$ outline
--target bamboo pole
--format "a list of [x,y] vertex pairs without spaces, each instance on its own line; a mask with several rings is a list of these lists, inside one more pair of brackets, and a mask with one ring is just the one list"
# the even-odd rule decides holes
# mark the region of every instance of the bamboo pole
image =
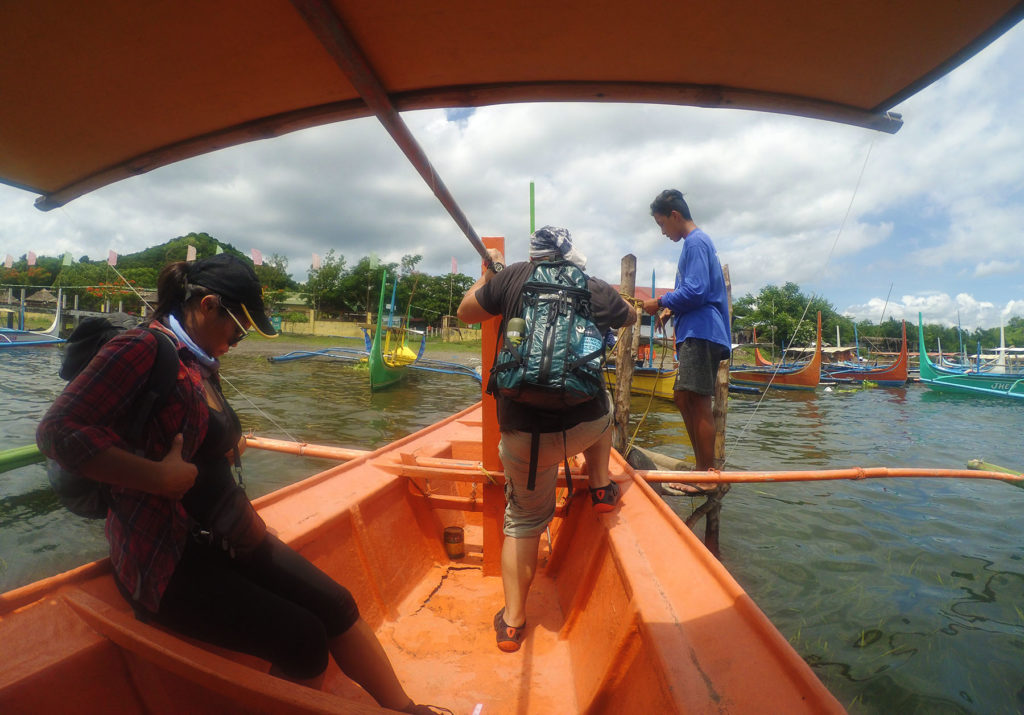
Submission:
[[880,478],[954,478],[999,480],[1024,489],[1024,474],[1018,474],[984,470],[923,468],[854,467],[838,469],[775,471],[695,471],[635,470],[636,474],[649,483],[680,482],[699,484],[709,484],[761,483],[875,479]]
[[252,448],[304,456],[347,461],[367,455],[371,451],[353,449],[323,445],[265,438],[252,435],[246,435],[246,446]]
[[[614,395],[614,416],[613,447],[621,454],[629,443],[630,395],[631,383],[634,371],[635,349],[635,339],[639,334],[639,319],[642,312],[638,310],[637,323],[623,329],[616,347],[616,375]],[[620,293],[631,296],[635,295],[636,257],[632,254],[628,254],[621,259]]]
[[[1024,474],[978,461],[988,469],[969,469],[862,467],[815,470],[751,471],[717,471],[634,470],[635,474],[649,483],[680,483],[713,484],[796,482],[892,478],[953,478],[998,480],[1024,489]],[[478,461],[419,457],[414,465],[387,463],[379,465],[397,474],[417,477],[426,476],[435,479],[444,479],[446,474],[455,481],[476,481],[484,483],[490,481]],[[367,455],[368,451],[247,436],[246,440],[249,447],[305,456],[344,460],[354,459]]]

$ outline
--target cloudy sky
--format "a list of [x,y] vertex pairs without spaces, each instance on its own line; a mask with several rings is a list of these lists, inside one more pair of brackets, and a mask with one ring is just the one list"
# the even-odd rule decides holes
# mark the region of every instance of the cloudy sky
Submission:
[[[711,235],[732,276],[734,298],[791,280],[856,319],[912,318],[921,310],[926,321],[987,328],[1024,311],[1024,90],[1019,74],[1024,64],[1024,26],[1018,26],[951,74],[897,107],[906,124],[895,136],[819,121],[754,112],[640,105],[549,104],[500,106],[460,112],[426,111],[403,116],[480,236],[505,236],[508,262],[525,259],[529,229],[529,183],[536,184],[536,222],[569,227],[593,274],[617,283],[621,256],[633,252],[638,258],[638,282],[646,283],[654,269],[658,286],[671,287],[679,248],[661,236],[649,214],[649,202],[662,188],[677,187],[686,194],[697,223]],[[431,274],[447,273],[454,256],[461,272],[476,276],[480,263],[472,247],[375,119],[363,119],[248,144],[177,164],[104,188],[47,214],[34,209],[32,194],[0,185],[0,254],[83,255],[102,259],[110,248],[125,255],[191,232],[206,232],[236,248],[286,256],[293,277],[304,282],[314,253],[325,255],[332,248],[352,263],[373,251],[387,262],[420,253],[420,269]]]

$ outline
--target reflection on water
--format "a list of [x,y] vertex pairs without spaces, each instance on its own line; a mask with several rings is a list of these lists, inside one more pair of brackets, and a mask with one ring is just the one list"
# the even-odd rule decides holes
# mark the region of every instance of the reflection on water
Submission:
[[[855,713],[1016,713],[1024,711],[1024,556],[1020,528],[1024,491],[998,482],[932,479],[735,485],[723,504],[721,543],[724,563],[845,706]],[[864,466],[962,467],[970,457],[1019,468],[1024,466],[1024,405],[1002,400],[965,398],[914,387],[906,390],[885,389],[771,393],[766,397],[731,395],[729,412],[728,467],[734,469],[788,469]],[[272,364],[255,355],[239,354],[225,360],[226,392],[246,427],[265,435],[373,450],[479,400],[479,383],[464,377],[414,372],[399,389],[369,394],[365,370],[343,363],[306,361]],[[102,525],[63,513],[47,489],[43,470],[32,466],[0,477],[0,592],[105,554]],[[60,351],[47,349],[0,355],[3,408],[0,412],[0,449],[32,442],[36,421],[62,385],[56,374]],[[636,443],[693,462],[681,419],[671,402],[637,397],[630,406],[636,417],[649,408]],[[331,462],[251,450],[244,456],[250,492],[259,495],[325,468]],[[687,514],[700,501],[671,495],[667,500],[679,514]]]

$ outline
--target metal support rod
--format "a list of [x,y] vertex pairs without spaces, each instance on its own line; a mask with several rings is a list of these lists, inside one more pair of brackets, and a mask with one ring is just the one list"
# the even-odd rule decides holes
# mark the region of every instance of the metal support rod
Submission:
[[294,6],[364,100],[469,240],[488,268],[500,270],[490,257],[482,241],[451,194],[392,103],[384,87],[361,49],[328,0],[290,0]]

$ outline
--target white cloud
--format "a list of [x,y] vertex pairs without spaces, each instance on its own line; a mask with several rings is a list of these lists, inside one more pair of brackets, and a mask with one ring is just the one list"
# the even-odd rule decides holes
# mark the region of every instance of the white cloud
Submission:
[[974,273],[974,277],[982,277],[994,275],[1014,273],[1020,270],[1021,261],[989,261],[980,263],[975,266]]

